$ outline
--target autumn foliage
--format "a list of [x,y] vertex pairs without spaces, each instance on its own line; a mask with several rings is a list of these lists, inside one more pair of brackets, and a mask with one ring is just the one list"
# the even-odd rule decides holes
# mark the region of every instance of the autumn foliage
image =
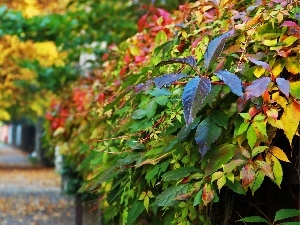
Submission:
[[[105,224],[117,223],[124,224],[233,224],[241,215],[246,216],[244,210],[256,203],[253,199],[266,182],[271,182],[274,188],[283,188],[289,181],[285,180],[286,173],[295,173],[299,148],[295,147],[299,136],[300,107],[299,80],[299,8],[295,2],[281,0],[259,1],[213,1],[205,0],[181,5],[178,10],[171,13],[153,6],[147,7],[148,12],[142,16],[138,23],[139,32],[121,43],[110,45],[107,52],[103,54],[101,64],[84,77],[67,86],[48,110],[48,134],[53,146],[59,147],[64,157],[66,167],[74,168],[81,183],[78,193],[92,193],[99,196]],[[234,208],[234,196],[248,197],[249,206]],[[293,164],[293,170],[284,170],[288,164]],[[285,146],[278,142],[280,138],[286,142]],[[262,212],[265,207],[256,206]]]

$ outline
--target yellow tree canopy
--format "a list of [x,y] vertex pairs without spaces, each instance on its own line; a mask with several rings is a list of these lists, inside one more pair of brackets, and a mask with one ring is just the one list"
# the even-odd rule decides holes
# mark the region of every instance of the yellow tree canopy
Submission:
[[35,16],[42,15],[50,13],[61,13],[65,11],[66,6],[69,1],[70,0],[50,0],[52,1],[46,0],[0,0],[0,5],[3,4],[10,8],[15,9],[21,11],[24,16],[28,18]]

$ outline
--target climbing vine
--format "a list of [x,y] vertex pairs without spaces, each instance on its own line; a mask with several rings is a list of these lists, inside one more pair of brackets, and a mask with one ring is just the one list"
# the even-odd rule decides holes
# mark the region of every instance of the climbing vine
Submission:
[[[255,194],[266,180],[272,181],[274,185],[281,187],[285,175],[283,165],[294,162],[290,154],[275,142],[281,130],[292,148],[299,133],[300,110],[299,77],[299,7],[296,2],[280,0],[262,1],[206,1],[183,4],[173,15],[160,8],[150,7],[148,13],[141,17],[139,24],[140,32],[118,45],[113,45],[103,57],[104,63],[91,74],[70,88],[66,101],[62,101],[52,108],[49,119],[52,124],[51,133],[55,139],[54,144],[60,147],[67,161],[74,164],[83,182],[79,192],[99,194],[105,223],[138,224],[144,223],[171,224],[218,224],[216,217],[224,224],[234,223],[229,213],[230,207],[223,207],[224,212],[214,212],[213,207],[223,199],[224,189],[242,195]],[[64,119],[58,126],[53,125],[55,115]],[[67,114],[62,113],[67,101]]]

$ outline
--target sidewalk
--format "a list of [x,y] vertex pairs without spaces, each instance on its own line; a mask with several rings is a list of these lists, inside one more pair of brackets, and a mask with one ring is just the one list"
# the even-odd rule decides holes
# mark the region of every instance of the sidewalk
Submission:
[[55,172],[53,168],[45,168],[39,165],[34,165],[28,160],[28,155],[21,150],[4,144],[0,144],[0,225],[75,225],[74,200],[72,197],[66,196],[61,194],[61,177]]
[[0,144],[0,168],[6,168],[10,167],[19,168],[33,168],[34,166],[29,160],[28,155],[29,157],[29,154],[22,151],[22,150],[12,146],[1,143]]

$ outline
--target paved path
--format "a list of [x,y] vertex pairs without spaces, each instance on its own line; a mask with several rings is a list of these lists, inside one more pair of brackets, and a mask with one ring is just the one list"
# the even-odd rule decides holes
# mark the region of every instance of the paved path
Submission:
[[34,165],[28,160],[28,154],[27,154],[16,148],[2,144],[0,144],[0,225],[75,225],[74,206],[74,202],[73,198],[61,194],[60,190],[61,182],[60,176],[51,168],[44,168],[40,166]]
[[36,165],[34,165],[30,162],[28,153],[26,153],[20,149],[12,146],[1,143],[0,144],[0,167],[7,168],[7,167],[22,168],[31,168]]

